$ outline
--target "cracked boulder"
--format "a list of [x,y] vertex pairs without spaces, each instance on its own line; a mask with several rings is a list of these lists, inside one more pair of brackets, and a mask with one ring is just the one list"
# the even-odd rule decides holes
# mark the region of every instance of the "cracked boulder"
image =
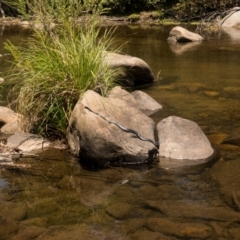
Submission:
[[127,102],[118,98],[105,98],[93,91],[87,90],[79,100],[74,109],[70,118],[69,125],[67,132],[67,138],[70,149],[74,155],[80,157],[81,160],[102,165],[110,163],[138,164],[151,161],[156,150],[154,135],[154,121],[142,113],[139,109],[127,104]]

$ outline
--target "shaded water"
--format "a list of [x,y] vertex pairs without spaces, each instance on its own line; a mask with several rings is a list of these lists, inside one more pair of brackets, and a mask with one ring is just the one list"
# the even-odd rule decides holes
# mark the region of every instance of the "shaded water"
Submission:
[[[240,185],[239,178],[240,172],[239,145],[240,127],[239,123],[240,117],[239,109],[240,87],[239,57],[240,45],[240,31],[229,34],[224,32],[217,36],[206,36],[206,40],[200,44],[185,44],[169,45],[166,40],[171,27],[148,27],[144,28],[120,26],[117,31],[119,40],[123,42],[128,41],[123,51],[131,55],[139,57],[147,62],[159,80],[152,86],[142,89],[163,105],[163,110],[151,116],[156,123],[167,116],[175,115],[195,121],[203,130],[210,140],[220,151],[221,157],[217,162],[206,165],[184,168],[174,168],[166,169],[156,162],[149,166],[141,166],[137,168],[119,168],[113,167],[105,169],[93,170],[86,169],[78,164],[78,160],[74,158],[67,152],[54,149],[50,149],[33,158],[20,158],[13,166],[7,163],[0,168],[0,239],[128,239],[239,239],[240,233]],[[18,44],[21,40],[25,41],[26,37],[23,31],[12,31],[6,29],[0,39],[0,54],[4,53],[2,40],[10,39]],[[6,60],[0,58],[0,72],[7,68]],[[223,140],[228,137],[234,138],[227,144],[222,144]]]

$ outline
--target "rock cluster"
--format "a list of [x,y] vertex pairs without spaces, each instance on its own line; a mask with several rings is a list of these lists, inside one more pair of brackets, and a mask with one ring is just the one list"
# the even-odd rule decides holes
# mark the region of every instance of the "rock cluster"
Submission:
[[[161,110],[162,106],[145,93],[138,91],[130,93],[119,87],[115,87],[108,97],[103,97],[92,91],[85,92],[76,105],[72,113],[67,131],[67,135],[68,143],[73,154],[81,159],[96,163],[101,165],[114,163],[115,164],[138,164],[151,162],[157,154],[161,157],[178,160],[190,160],[197,164],[199,160],[209,160],[213,155],[214,151],[209,141],[197,124],[189,120],[174,116],[169,117],[160,121],[156,126],[152,119],[144,114],[144,110],[148,113],[151,111],[155,112]],[[155,131],[157,130],[158,139],[155,138]]]
[[[158,156],[165,159],[173,159],[176,161],[189,160],[195,164],[210,160],[213,155],[214,151],[209,141],[197,124],[189,120],[174,116],[163,119],[157,124],[148,116],[162,109],[162,105],[157,102],[144,92],[137,90],[130,93],[119,86],[112,89],[112,90],[106,98],[93,91],[89,90],[84,93],[77,103],[69,120],[69,125],[67,129],[66,136],[71,152],[76,156],[88,163],[93,163],[98,165],[115,164],[125,165],[150,163]],[[50,143],[39,136],[21,132],[19,124],[21,117],[11,110],[5,107],[0,107],[0,121],[2,125],[1,131],[10,134],[16,133],[9,138],[6,147],[23,152],[27,152],[48,147]],[[134,86],[140,84],[150,83],[154,81],[154,76],[149,66],[142,59],[113,53],[106,53],[105,61],[113,68],[120,69],[124,69],[124,74],[119,76],[123,84],[127,81],[127,85]],[[179,26],[172,32],[177,33],[181,30]],[[182,31],[190,37],[190,32]]]

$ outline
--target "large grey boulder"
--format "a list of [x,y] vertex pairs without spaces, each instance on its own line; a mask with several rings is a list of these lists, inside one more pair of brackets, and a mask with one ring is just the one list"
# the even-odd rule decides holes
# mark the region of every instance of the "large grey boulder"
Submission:
[[196,33],[189,31],[183,27],[177,26],[171,30],[169,34],[169,38],[167,40],[170,42],[187,42],[202,41],[203,39],[203,37]]
[[160,144],[160,148],[159,155],[166,158],[175,159],[183,159],[198,160],[210,158],[213,155],[214,151],[209,141],[198,125],[194,122],[189,120],[174,116],[169,117],[164,119],[159,122],[157,126],[158,137]]
[[16,113],[12,110],[6,107],[0,106],[0,120],[1,132],[2,132],[6,134],[12,134],[21,130],[20,125],[20,115]]
[[87,90],[79,100],[74,109],[70,118],[69,125],[67,132],[67,138],[69,146],[73,154],[80,157],[82,160],[103,165],[110,162],[141,163],[152,160],[153,154],[156,150],[156,148],[154,144],[148,141],[143,141],[133,133],[128,131],[125,131],[114,123],[118,122],[124,128],[132,129],[140,134],[142,137],[150,139],[154,142],[154,122],[146,116],[138,109],[132,107],[122,100],[117,98],[105,98],[93,91]]
[[240,7],[235,7],[237,8],[233,8],[231,12],[221,20],[220,25],[224,28],[232,28],[232,27],[236,28],[240,27]]
[[118,73],[117,78],[118,83],[133,87],[133,86],[138,85],[152,83],[154,80],[154,76],[152,71],[148,64],[143,60],[137,57],[107,52],[104,59],[109,66],[113,69],[118,69]]

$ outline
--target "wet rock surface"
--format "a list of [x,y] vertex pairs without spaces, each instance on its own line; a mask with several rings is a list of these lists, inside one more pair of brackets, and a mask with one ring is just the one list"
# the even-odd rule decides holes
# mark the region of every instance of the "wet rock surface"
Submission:
[[[5,229],[1,230],[3,240],[14,239],[79,239],[80,235],[87,239],[134,239],[158,239],[164,240],[195,239],[237,239],[239,232],[239,219],[240,213],[233,207],[228,206],[220,199],[215,187],[207,181],[211,176],[209,170],[204,175],[198,174],[178,173],[157,168],[142,168],[138,169],[118,168],[110,168],[97,171],[90,171],[82,169],[76,161],[64,160],[56,162],[50,159],[50,152],[47,150],[49,160],[41,162],[41,171],[36,172],[30,171],[24,173],[24,179],[14,172],[15,177],[13,182],[8,183],[10,188],[15,190],[1,195],[1,205],[6,210],[0,212],[1,222]],[[19,200],[24,198],[24,204],[18,205]],[[57,164],[59,168],[55,168],[53,172],[48,172]],[[22,159],[22,164],[27,162],[27,159]],[[236,192],[236,202],[238,199],[238,192]],[[66,173],[72,171],[71,175]]]
[[107,213],[114,217],[114,218],[119,219],[124,219],[131,216],[133,208],[133,206],[127,203],[115,203],[106,208]]

